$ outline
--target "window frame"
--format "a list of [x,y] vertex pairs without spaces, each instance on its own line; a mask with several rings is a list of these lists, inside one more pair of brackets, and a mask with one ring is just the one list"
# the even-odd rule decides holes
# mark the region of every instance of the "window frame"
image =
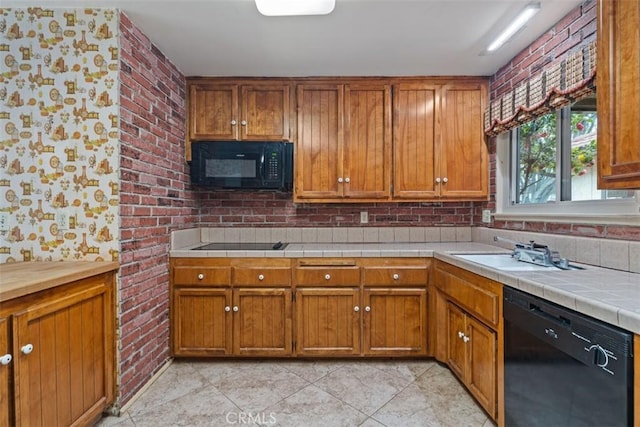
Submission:
[[[496,137],[496,165],[495,169],[496,181],[496,211],[493,216],[495,220],[514,221],[535,221],[565,223],[586,223],[632,225],[640,225],[640,191],[636,189],[634,197],[623,199],[569,201],[557,201],[549,203],[540,203],[520,204],[512,203],[512,187],[511,183],[515,176],[511,153],[511,149],[516,129],[502,133]],[[570,168],[570,144],[564,144],[564,149],[569,151],[569,155],[565,157],[565,164],[558,163],[561,167]],[[555,182],[558,187],[562,186],[562,182]],[[560,149],[556,154],[560,157]],[[556,194],[560,194],[561,187]]]

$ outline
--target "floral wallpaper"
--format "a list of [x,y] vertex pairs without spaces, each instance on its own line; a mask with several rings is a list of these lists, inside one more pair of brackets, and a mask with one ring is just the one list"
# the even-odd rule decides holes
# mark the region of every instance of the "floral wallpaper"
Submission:
[[51,9],[32,7],[15,9],[0,8],[0,200],[0,262],[43,260],[118,260],[119,247],[118,236],[119,166],[118,75],[119,71],[118,14],[115,9]]

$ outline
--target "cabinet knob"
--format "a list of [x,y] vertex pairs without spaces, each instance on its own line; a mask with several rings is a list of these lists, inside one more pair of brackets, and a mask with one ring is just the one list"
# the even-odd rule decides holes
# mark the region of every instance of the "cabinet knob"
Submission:
[[226,311],[224,312],[230,312],[231,310],[232,309],[228,306],[225,306],[224,310]]
[[464,337],[464,333],[460,331],[458,331],[458,336],[459,338],[463,338]]
[[330,274],[326,274],[325,276],[325,280],[330,280],[331,277]]
[[231,120],[230,124],[233,126],[235,126],[237,124],[236,120]]
[[21,352],[26,355],[30,354],[33,350],[34,348],[32,344],[27,344],[21,347]]
[[345,183],[349,183],[350,182],[350,178],[348,177],[345,178]]
[[198,279],[199,280],[203,280],[204,278],[204,274],[200,273],[200,275],[199,273],[197,277]]
[[238,312],[239,310],[238,306],[234,306],[233,309],[234,312]]
[[261,281],[263,281],[265,277],[263,274],[259,274],[258,276],[258,280]]
[[448,179],[449,178],[445,177],[442,179],[443,183],[447,183],[448,181]]
[[437,177],[435,181],[436,183],[440,183],[441,182],[441,178],[439,177]]
[[394,273],[396,274],[392,274],[394,275],[392,276],[394,280],[398,280],[400,276],[398,275],[400,274]]
[[355,306],[354,309],[355,312],[359,312],[360,310],[359,306]]
[[242,126],[246,126],[247,125],[247,121],[246,120],[242,120],[241,123]]
[[343,181],[343,179],[344,178],[340,177],[337,179],[338,183],[342,183]]
[[463,342],[467,343],[470,339],[468,336],[464,336],[463,338]]
[[371,310],[370,306],[366,306],[365,309],[366,312],[370,312]]
[[12,360],[12,355],[10,354],[6,354],[0,357],[0,365],[8,365]]

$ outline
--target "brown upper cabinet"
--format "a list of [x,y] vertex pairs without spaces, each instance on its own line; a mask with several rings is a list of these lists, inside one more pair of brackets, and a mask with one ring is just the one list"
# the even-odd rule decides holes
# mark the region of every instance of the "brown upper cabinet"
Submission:
[[638,30],[640,26],[640,0],[618,1],[600,0],[598,5],[597,56],[597,86],[598,134],[598,189],[640,189],[640,112],[640,34]]
[[391,98],[390,85],[373,83],[351,84],[307,84],[297,85],[298,131],[296,173],[294,199],[301,202],[319,201],[324,202],[381,200],[390,199]]
[[406,200],[445,199],[470,200],[486,199],[488,195],[488,153],[482,130],[482,112],[487,98],[487,85],[485,81],[454,81],[439,83],[402,83],[394,86],[394,179],[393,199]]
[[217,82],[205,79],[188,80],[189,96],[189,141],[206,140],[272,140],[281,141],[290,139],[290,84],[283,82],[258,81],[249,83]]

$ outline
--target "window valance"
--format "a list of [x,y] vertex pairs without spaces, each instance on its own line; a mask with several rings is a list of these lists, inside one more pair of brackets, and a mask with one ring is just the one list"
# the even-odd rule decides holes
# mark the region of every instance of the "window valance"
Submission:
[[549,66],[538,75],[523,82],[516,87],[499,98],[490,102],[489,107],[485,110],[484,121],[485,135],[494,136],[504,132],[547,113],[552,110],[564,107],[590,94],[595,91],[596,57],[596,46],[594,41],[571,53],[563,60]]

